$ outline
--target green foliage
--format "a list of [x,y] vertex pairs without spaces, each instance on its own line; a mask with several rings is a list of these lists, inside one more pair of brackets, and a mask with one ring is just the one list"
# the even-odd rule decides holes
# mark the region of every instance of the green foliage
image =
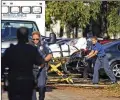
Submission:
[[95,1],[97,2],[90,2],[90,17],[91,15],[93,19],[96,20],[97,20],[99,13],[100,15],[100,10],[101,2],[99,1]]
[[55,20],[60,19],[61,19],[62,9],[63,4],[64,5],[63,1],[62,3],[59,1],[49,1],[47,2],[46,15],[45,14],[46,21],[46,25],[50,25],[52,23],[51,18],[53,15],[55,18]]
[[87,24],[89,23],[90,15],[90,10],[92,10],[92,15],[95,19],[96,17],[96,13],[100,12],[99,11],[99,4],[101,3],[97,2],[93,3],[91,2],[89,7],[89,5],[85,5],[83,1],[49,1],[51,2],[47,2],[46,15],[46,23],[49,24],[50,24],[51,20],[50,22],[51,18],[49,17],[54,16],[55,16],[56,20],[58,19],[61,20],[62,24],[61,23],[62,27],[65,23],[66,24],[72,27],[80,27],[84,28],[86,25]]
[[109,7],[107,15],[108,25],[108,29],[109,35],[114,35],[114,37],[119,33],[120,35],[120,16],[118,15],[118,11],[120,7],[120,2],[118,1],[114,2],[110,2],[108,3],[108,7]]
[[[67,25],[70,28],[69,31],[71,28],[80,27],[84,29],[85,28],[87,24],[89,24],[91,16],[95,21],[100,23],[99,19],[98,19],[99,17],[98,16],[102,17],[101,13],[100,9],[102,1],[87,1],[86,2],[90,4],[89,5],[85,5],[85,2],[86,1],[80,1],[81,0],[77,1],[74,0],[70,1],[47,1],[46,14],[46,26],[48,26],[52,23],[51,18],[53,15],[55,18],[55,20],[61,20],[61,26]],[[120,33],[120,16],[118,14],[118,9],[120,9],[120,1],[109,1],[107,2],[108,4],[107,16],[108,28],[108,34],[115,34],[113,35]]]

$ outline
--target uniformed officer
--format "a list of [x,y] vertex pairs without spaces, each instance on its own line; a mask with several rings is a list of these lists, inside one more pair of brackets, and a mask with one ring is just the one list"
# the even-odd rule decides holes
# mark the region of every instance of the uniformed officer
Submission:
[[92,37],[92,42],[93,46],[92,47],[92,51],[86,56],[88,59],[93,57],[96,56],[97,56],[95,63],[93,77],[93,81],[92,79],[93,84],[98,84],[99,78],[98,80],[99,77],[99,75],[98,70],[101,68],[99,67],[103,67],[106,73],[109,77],[112,82],[110,83],[116,83],[116,79],[113,73],[112,74],[112,70],[110,68],[109,63],[104,50],[103,46],[99,43],[97,41],[97,37]]
[[28,44],[28,28],[24,27],[20,27],[17,31],[17,35],[18,43],[17,45],[12,45],[7,49],[6,50],[3,56],[3,61],[2,66],[7,66],[9,68],[8,81],[9,85],[8,86],[8,94],[9,100],[32,100],[33,84],[34,79],[33,78],[33,72],[32,74],[33,68],[33,64],[45,67],[42,64],[44,63],[44,59],[40,55],[37,49],[34,47]]
[[[40,52],[42,52],[42,55],[46,63],[45,67],[39,70],[39,72],[37,76],[38,76],[37,79],[37,85],[39,93],[39,100],[44,100],[45,96],[46,85],[47,73],[47,69],[48,65],[47,67],[47,62],[51,60],[52,56],[52,53],[48,46],[48,45],[45,41],[41,41],[40,33],[37,31],[36,31],[32,33],[32,40],[31,44],[37,47]],[[36,90],[34,90],[33,93],[33,100],[36,100]]]

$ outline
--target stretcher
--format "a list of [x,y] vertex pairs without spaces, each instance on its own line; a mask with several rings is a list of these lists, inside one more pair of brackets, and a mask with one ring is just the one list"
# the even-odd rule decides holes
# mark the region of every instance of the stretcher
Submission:
[[67,58],[63,57],[64,58],[53,58],[48,64],[50,68],[48,71],[48,73],[54,72],[59,76],[61,77],[58,81],[64,82],[65,81],[70,84],[73,84],[74,83],[72,78],[70,77],[72,76],[68,76],[62,72],[59,68],[62,67],[63,64],[66,63]]

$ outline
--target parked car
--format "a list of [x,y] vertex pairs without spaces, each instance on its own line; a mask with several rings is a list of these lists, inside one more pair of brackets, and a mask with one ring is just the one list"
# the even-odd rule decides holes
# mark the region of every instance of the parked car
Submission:
[[[117,41],[110,42],[103,45],[104,49],[105,49],[106,55],[108,58],[110,67],[114,74],[116,78],[120,79],[120,40],[115,40]],[[88,54],[89,51],[84,51],[86,52],[82,51],[82,52],[82,55],[80,55],[81,53],[80,53],[81,51],[79,52],[74,53],[71,57],[70,55],[70,60],[68,64],[68,62],[62,67],[64,67],[64,71],[65,73],[74,74],[79,74],[81,73],[83,75],[84,68],[86,64],[84,61],[84,56]],[[102,73],[99,75],[103,76],[106,76],[104,70],[101,68],[100,72]],[[91,69],[93,69],[93,67],[95,66],[91,65]],[[90,72],[90,75],[94,73],[92,72]]]
[[53,53],[53,57],[55,58],[56,57],[67,57],[71,55],[75,52],[81,49],[86,49],[87,45],[87,41],[86,38],[80,38],[78,39],[63,39],[59,41],[58,41],[54,44],[49,45],[50,48]]
[[98,40],[99,43],[104,44],[114,41],[116,39],[105,39],[101,40]]
[[118,77],[120,80],[120,40],[115,40],[117,41],[110,42],[103,45],[106,53],[106,57],[107,56],[109,61],[110,67],[111,68],[113,72],[117,79]]

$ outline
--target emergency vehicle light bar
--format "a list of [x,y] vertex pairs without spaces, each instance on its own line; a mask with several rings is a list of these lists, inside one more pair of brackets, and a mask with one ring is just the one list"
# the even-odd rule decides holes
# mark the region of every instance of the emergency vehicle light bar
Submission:
[[22,6],[21,8],[21,12],[25,14],[30,14],[31,12],[31,8],[28,6]]
[[10,11],[12,14],[16,14],[20,13],[20,7],[18,6],[12,6],[14,7],[10,7]]
[[7,6],[3,6],[5,7],[2,7],[2,14],[9,14],[7,13],[16,14],[20,13],[27,14],[42,14],[42,6],[20,6],[22,7],[18,6],[9,6],[11,7]]
[[40,6],[33,6],[32,9],[32,13],[35,14],[41,14],[42,12],[42,7]]

